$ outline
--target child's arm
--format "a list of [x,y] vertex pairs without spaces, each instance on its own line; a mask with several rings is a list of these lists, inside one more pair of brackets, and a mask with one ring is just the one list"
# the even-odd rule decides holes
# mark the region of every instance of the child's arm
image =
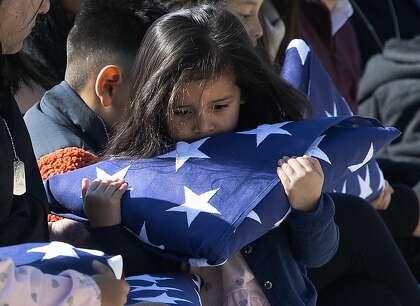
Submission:
[[105,306],[116,305],[121,306],[125,303],[128,292],[128,285],[123,281],[117,280],[106,275],[98,275],[93,278],[71,270],[65,271],[56,276],[44,273],[38,269],[28,266],[16,267],[11,259],[0,259],[0,303],[6,305],[25,305],[29,306],[33,305],[56,306],[72,305],[77,306]]
[[290,229],[292,251],[297,260],[302,264],[309,267],[318,267],[328,262],[334,255],[338,247],[339,237],[339,231],[337,226],[334,221],[334,204],[331,198],[327,195],[322,193],[322,186],[324,177],[322,169],[317,159],[306,156],[303,157],[291,158],[286,157],[279,161],[278,169],[277,170],[292,208],[292,214],[287,218]]
[[82,189],[84,196],[84,207],[85,213],[90,221],[89,231],[97,244],[97,248],[109,255],[122,255],[124,262],[124,275],[130,275],[174,271],[178,270],[178,264],[158,257],[151,251],[146,249],[139,240],[121,225],[121,197],[127,189],[127,184],[120,180],[112,181],[105,181],[97,180],[89,184],[88,180],[83,180]]

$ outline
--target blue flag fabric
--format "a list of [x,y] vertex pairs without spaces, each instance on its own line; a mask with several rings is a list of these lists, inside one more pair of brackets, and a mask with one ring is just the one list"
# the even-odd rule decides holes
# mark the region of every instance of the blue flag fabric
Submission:
[[319,159],[323,168],[325,177],[324,189],[330,190],[335,182],[361,167],[371,158],[371,152],[375,152],[398,136],[399,132],[392,128],[384,128],[377,120],[348,116],[292,122],[284,122],[272,125],[263,125],[253,130],[214,136],[191,143],[179,142],[175,150],[159,157],[141,160],[108,160],[71,172],[49,178],[45,183],[51,209],[63,211],[63,206],[68,212],[83,216],[81,190],[81,178],[123,178],[129,183],[129,190],[122,198],[122,223],[137,237],[157,251],[166,253],[197,266],[222,264],[242,248],[280,224],[290,211],[290,206],[276,172],[277,160],[284,156],[310,155]]
[[144,302],[161,303],[169,305],[190,306],[196,306],[201,305],[201,301],[199,293],[200,289],[200,279],[194,275],[181,273],[167,273],[163,274],[144,275],[129,277],[125,279],[130,284],[130,292],[127,300],[127,305],[134,304],[140,302]]
[[[313,110],[313,116],[316,118],[326,118],[330,117],[352,115],[352,113],[344,97],[339,93],[328,74],[320,62],[317,56],[303,40],[298,39],[291,41],[287,49],[284,63],[281,74],[283,78],[306,95],[311,103]],[[375,159],[371,158],[370,161],[349,175],[336,180],[335,184],[331,185],[327,191],[345,193],[355,195],[370,201],[375,200],[382,192],[384,185],[384,178],[381,170]],[[369,157],[373,157],[370,153]]]
[[[16,267],[25,266],[31,266],[36,268],[47,274],[57,275],[66,270],[74,270],[90,276],[98,274],[92,267],[93,260],[97,260],[111,268],[117,278],[121,278],[122,272],[122,260],[121,256],[110,257],[104,255],[102,251],[76,248],[68,244],[60,242],[52,242],[50,243],[32,243],[0,248],[0,258],[12,258]],[[202,306],[199,295],[200,285],[200,280],[193,275],[182,273],[168,273],[166,274],[159,274],[134,276],[126,279],[130,286],[130,292],[127,301],[127,305],[134,304],[140,302],[155,302],[164,303],[169,305]]]

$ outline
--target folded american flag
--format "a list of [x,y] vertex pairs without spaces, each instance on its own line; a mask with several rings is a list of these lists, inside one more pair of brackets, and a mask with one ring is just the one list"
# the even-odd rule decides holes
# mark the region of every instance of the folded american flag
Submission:
[[[291,41],[287,49],[284,63],[281,74],[283,78],[306,95],[311,103],[314,112],[313,114],[315,118],[322,118],[340,116],[353,115],[344,97],[339,93],[328,74],[320,62],[317,56],[303,40],[297,39]],[[384,178],[382,172],[373,156],[373,150],[370,150],[367,158],[371,159],[362,167],[354,169],[349,175],[336,180],[334,184],[329,187],[328,191],[352,194],[371,201],[375,199],[380,195],[384,185]]]
[[[95,250],[76,248],[68,244],[56,241],[49,243],[32,243],[0,248],[0,258],[12,258],[16,267],[25,266],[32,266],[47,274],[57,275],[66,270],[74,270],[87,275],[94,275],[98,273],[92,267],[93,260],[97,260],[111,268],[117,278],[121,278],[123,265],[121,256],[117,256],[113,257],[105,256],[103,252]],[[168,273],[166,274],[158,274],[134,276],[126,279],[130,286],[130,291],[127,304],[128,305],[140,302],[155,302],[164,303],[170,305],[178,305],[201,306],[200,296],[199,298],[200,280],[193,275],[182,273]]]
[[201,301],[199,293],[200,289],[200,279],[194,275],[181,273],[167,273],[163,274],[143,275],[126,278],[126,280],[130,285],[130,292],[128,296],[128,300],[127,305],[134,304],[140,302],[148,302],[161,303],[170,305],[191,306],[201,305]]
[[336,182],[361,167],[370,160],[372,154],[400,134],[394,128],[384,128],[377,120],[348,116],[292,122],[284,122],[272,125],[263,125],[253,130],[214,136],[189,143],[179,142],[174,151],[152,159],[136,160],[117,159],[104,161],[72,172],[52,177],[44,183],[52,210],[62,211],[64,207],[68,212],[83,216],[81,189],[82,178],[123,178],[128,182],[130,190],[122,197],[122,223],[140,239],[156,251],[170,254],[193,265],[215,265],[223,263],[247,244],[257,239],[284,220],[290,210],[289,204],[276,172],[277,160],[284,156],[300,156],[306,154],[319,158],[325,174],[324,189],[331,190]]

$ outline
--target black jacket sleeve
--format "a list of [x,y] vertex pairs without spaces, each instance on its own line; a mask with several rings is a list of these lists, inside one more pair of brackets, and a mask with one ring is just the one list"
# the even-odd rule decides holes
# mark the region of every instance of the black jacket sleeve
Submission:
[[99,249],[108,255],[119,255],[123,256],[124,268],[123,268],[125,276],[154,273],[179,271],[181,265],[180,264],[162,257],[151,251],[131,233],[121,225],[115,225],[115,226],[95,228],[91,228],[89,229],[95,248]]

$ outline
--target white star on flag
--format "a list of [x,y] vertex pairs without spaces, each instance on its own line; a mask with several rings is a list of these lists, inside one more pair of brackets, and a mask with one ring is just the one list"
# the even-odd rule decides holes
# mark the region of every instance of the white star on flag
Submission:
[[286,219],[291,212],[291,208],[290,207],[287,213],[286,213],[284,217],[274,224],[273,228],[275,228],[279,227],[282,222]]
[[358,179],[360,187],[360,192],[359,197],[365,199],[373,193],[373,191],[370,185],[370,173],[368,165],[366,168],[366,176],[364,180],[359,174],[358,177],[357,175]]
[[329,158],[326,153],[319,148],[319,146],[322,141],[325,137],[327,135],[323,135],[319,137],[311,144],[311,145],[305,153],[305,155],[311,156],[323,160],[328,163],[331,164]]
[[347,185],[347,181],[345,180],[343,185],[342,192],[344,194],[346,194],[347,190],[346,191]]
[[380,176],[379,185],[379,189],[383,190],[383,189],[385,186],[385,181],[383,173],[378,164],[376,164],[377,171],[378,171]]
[[165,277],[156,277],[148,274],[144,274],[144,275],[133,276],[125,278],[126,280],[131,281],[143,281],[150,282],[154,284],[155,284],[159,281],[169,280],[173,280],[175,278]]
[[188,187],[184,186],[185,199],[185,203],[179,206],[174,207],[167,210],[168,211],[185,212],[187,216],[188,228],[195,219],[201,212],[213,214],[222,214],[218,210],[209,203],[207,202],[220,190],[218,189],[209,191],[200,195],[196,194],[191,190]]
[[336,103],[334,103],[334,107],[333,114],[331,114],[327,111],[325,111],[325,113],[327,116],[328,117],[337,117],[338,115],[337,107]]
[[117,172],[112,175],[109,174],[103,170],[97,167],[96,168],[97,178],[103,180],[110,180],[119,179],[123,180],[124,179],[126,175],[128,170],[129,170],[130,166],[127,166],[127,167]]
[[290,121],[287,122],[284,122],[276,124],[270,125],[266,124],[258,126],[256,129],[248,131],[240,132],[237,133],[241,134],[256,135],[257,137],[256,141],[257,143],[257,147],[269,136],[272,134],[279,134],[292,136],[291,135],[287,130],[282,129],[282,127],[290,123]]
[[130,287],[134,289],[129,292],[136,292],[145,290],[156,291],[170,291],[168,290],[177,291],[183,291],[181,290],[176,288],[168,287],[159,287],[155,282],[153,285],[149,286],[132,286]]
[[354,172],[361,168],[371,160],[373,156],[374,152],[374,149],[373,144],[372,142],[369,150],[366,156],[362,162],[361,163],[350,166],[347,168],[352,172]]
[[[353,117],[354,114],[352,110],[351,111],[350,107],[347,107],[348,110],[351,116],[352,115]],[[344,101],[344,105],[348,105],[348,104],[345,98],[343,96],[342,98],[343,103]]]
[[201,287],[201,278],[195,274],[194,273],[194,277],[192,277],[192,280],[198,289],[198,291]]
[[308,55],[310,51],[310,49],[307,44],[303,40],[299,39],[294,39],[289,45],[287,49],[288,50],[292,48],[296,48],[298,52],[302,65],[304,65],[306,61]]
[[146,223],[144,223],[141,229],[139,236],[142,241],[150,245],[158,248],[162,250],[165,250],[165,246],[163,245],[156,245],[151,242],[150,241],[147,234]]
[[72,246],[62,242],[54,241],[49,244],[41,247],[33,248],[27,251],[29,253],[37,252],[38,253],[44,253],[42,260],[46,260],[55,258],[61,256],[70,257],[79,259],[79,257]]
[[248,214],[247,218],[253,219],[255,221],[261,224],[262,224],[261,220],[257,213],[253,210]]
[[140,301],[158,303],[169,304],[173,304],[177,305],[177,302],[187,302],[191,303],[190,301],[183,299],[175,298],[168,296],[166,292],[156,297],[140,298],[133,298],[133,300]]
[[210,138],[205,138],[198,141],[194,142],[190,144],[186,142],[178,142],[175,150],[163,155],[162,155],[157,158],[176,158],[176,171],[178,171],[189,159],[194,158],[199,158],[204,159],[211,158],[198,149]]
[[[345,194],[346,192],[347,185],[347,181],[345,180],[343,185],[341,193]],[[337,193],[337,190],[335,189],[332,190],[334,191],[332,192]]]

